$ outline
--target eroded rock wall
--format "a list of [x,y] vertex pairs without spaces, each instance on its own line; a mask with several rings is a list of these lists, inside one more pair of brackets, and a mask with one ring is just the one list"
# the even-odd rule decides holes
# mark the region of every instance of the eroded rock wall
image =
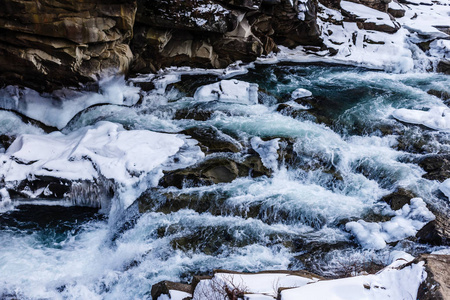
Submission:
[[6,84],[17,84],[31,87],[40,91],[49,91],[62,86],[74,86],[83,83],[96,80],[101,73],[111,69],[117,72],[127,73],[133,57],[129,45],[133,32],[136,8],[136,2],[129,0],[108,0],[104,1],[94,0],[75,1],[43,0],[0,0],[0,83]]

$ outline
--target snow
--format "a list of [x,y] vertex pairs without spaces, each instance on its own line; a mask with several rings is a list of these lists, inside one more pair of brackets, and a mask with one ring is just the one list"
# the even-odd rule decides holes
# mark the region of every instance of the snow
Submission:
[[99,81],[100,92],[78,92],[73,90],[65,89],[57,91],[50,95],[42,95],[28,88],[22,89],[10,86],[0,90],[0,108],[9,109],[20,113],[28,117],[39,121],[47,125],[62,129],[79,112],[91,106],[101,104],[134,105],[139,99],[139,88],[127,85],[123,76],[106,78]]
[[364,248],[375,249],[383,249],[387,243],[398,241],[407,237],[415,235],[419,229],[435,218],[433,214],[428,209],[424,201],[420,198],[413,198],[410,205],[406,204],[400,209],[395,212],[395,216],[389,221],[377,223],[371,222],[367,222],[363,220],[353,221],[346,224],[346,229],[352,233]]
[[[181,164],[193,164],[202,155],[194,140],[189,140],[182,136],[166,134],[143,130],[125,131],[121,125],[109,122],[100,122],[95,125],[86,127],[65,135],[58,131],[47,135],[36,135],[28,134],[20,135],[0,158],[0,177],[4,178],[5,182],[16,182],[37,176],[48,176],[70,180],[92,180],[100,177],[112,180],[124,191],[133,190],[138,194],[145,186],[137,188],[137,184],[147,177],[151,177],[151,184],[155,185],[162,174],[162,168],[164,164],[169,162],[169,158],[177,154],[182,147],[193,148],[191,156],[186,156],[179,160]],[[135,195],[129,195],[123,199],[125,207],[129,206],[135,199]]]
[[[422,35],[425,35],[431,38],[448,38],[449,36],[442,31],[438,30],[437,26],[447,27],[449,23],[450,5],[443,3],[433,3],[428,0],[430,5],[406,5],[402,7],[405,9],[405,16],[396,20],[405,28],[412,32],[416,32]],[[426,2],[423,0],[419,0],[416,2]],[[408,2],[412,2],[412,0],[408,0]]]
[[162,295],[158,297],[158,300],[183,300],[183,299],[192,297],[192,295],[186,292],[175,290],[169,290],[169,292],[170,296],[165,294]]
[[296,275],[292,275],[280,272],[281,273],[268,273],[246,274],[216,273],[212,280],[201,280],[194,292],[193,300],[204,300],[207,295],[213,300],[215,295],[219,295],[224,285],[226,285],[231,288],[236,288],[244,292],[246,297],[253,300],[274,299],[276,296],[279,288],[298,287],[311,283],[316,282],[319,278],[308,278]]
[[235,103],[245,104],[250,105],[258,103],[258,85],[256,84],[246,82],[237,80],[224,80],[211,84],[203,86],[197,89],[194,95],[194,99],[197,101],[217,101]]
[[277,170],[278,166],[278,161],[277,163],[278,156],[279,142],[278,138],[267,141],[262,140],[258,137],[253,137],[251,141],[252,148],[260,155],[263,165],[267,168],[273,170]]
[[374,23],[378,25],[387,25],[395,28],[395,24],[391,20],[388,14],[379,11],[368,7],[362,4],[346,1],[340,1],[340,5],[342,9],[351,15],[355,16],[357,19],[362,20],[366,22]]
[[448,179],[446,180],[440,184],[439,188],[442,192],[443,194],[444,192],[445,196],[450,199],[450,179]]
[[291,97],[293,99],[297,99],[301,98],[310,97],[312,96],[312,94],[309,90],[301,88],[298,88],[292,92]]
[[312,284],[308,284],[298,288],[283,290],[281,293],[281,300],[364,300],[381,300],[390,299],[395,300],[416,299],[416,297],[420,283],[424,281],[427,276],[423,266],[424,262],[397,269],[399,265],[404,265],[406,260],[397,261],[374,275],[366,275],[326,281],[321,281]]
[[450,109],[446,107],[433,107],[426,111],[418,110],[401,108],[394,111],[392,115],[395,118],[403,122],[415,124],[423,125],[432,129],[443,131],[450,131]]

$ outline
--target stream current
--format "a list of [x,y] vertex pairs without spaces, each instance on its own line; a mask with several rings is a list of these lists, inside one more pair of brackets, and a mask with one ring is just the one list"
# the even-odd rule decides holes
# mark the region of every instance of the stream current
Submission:
[[[381,198],[401,187],[422,198],[430,209],[449,215],[449,200],[439,189],[439,182],[423,178],[424,171],[416,163],[428,154],[450,154],[450,133],[396,121],[391,114],[397,108],[422,109],[444,105],[442,100],[427,93],[431,89],[449,92],[450,77],[433,73],[394,74],[346,66],[280,64],[276,65],[258,65],[232,78],[259,84],[259,104],[247,105],[217,102],[196,103],[192,97],[197,87],[220,80],[213,74],[182,75],[178,83],[156,85],[160,92],[141,90],[141,101],[133,106],[105,105],[92,107],[76,115],[61,131],[66,134],[102,120],[121,124],[128,130],[136,129],[172,133],[199,126],[213,127],[243,144],[242,154],[213,154],[224,157],[244,155],[256,136],[267,142],[276,139],[282,151],[262,153],[272,162],[273,167],[270,176],[236,178],[232,182],[201,186],[185,184],[182,188],[160,186],[151,190],[144,209],[138,201],[117,216],[108,216],[108,210],[77,206],[66,200],[13,200],[14,209],[0,212],[0,296],[9,299],[148,299],[152,285],[162,280],[189,282],[193,275],[208,274],[216,268],[250,272],[273,269],[306,269],[323,276],[334,277],[377,268],[387,264],[395,251],[404,251],[415,255],[449,249],[417,243],[411,235],[389,243],[382,249],[365,248],[346,228],[345,223],[361,220],[377,223],[388,221],[394,212]],[[38,128],[14,120],[12,112],[3,111],[1,134],[40,132]],[[314,97],[293,103],[290,95],[297,87],[311,91]],[[137,81],[145,81],[144,75],[138,80],[131,80],[129,84],[139,86]],[[172,205],[173,199],[185,199]],[[290,107],[278,105],[288,103]]]

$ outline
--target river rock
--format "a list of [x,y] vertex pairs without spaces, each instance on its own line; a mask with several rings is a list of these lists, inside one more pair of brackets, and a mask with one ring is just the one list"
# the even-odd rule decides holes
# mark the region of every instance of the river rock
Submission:
[[221,132],[216,128],[212,126],[205,126],[201,127],[195,127],[182,131],[181,133],[188,135],[198,141],[202,151],[208,154],[216,152],[232,152],[236,153],[241,151],[242,147],[237,141],[230,136]]
[[450,255],[441,255],[423,254],[418,258],[413,261],[416,262],[425,262],[425,268],[427,275],[426,279],[420,286],[418,291],[417,300],[450,300]]
[[389,204],[392,210],[398,210],[402,208],[405,204],[410,204],[411,199],[416,197],[416,195],[410,191],[407,190],[401,187],[399,187],[393,192],[383,197],[381,200]]
[[130,0],[111,0],[107,1],[89,0],[81,2],[68,1],[32,1],[20,0],[16,1],[2,0],[0,4],[0,82],[7,84],[18,84],[28,86],[39,91],[50,91],[65,86],[77,86],[81,83],[91,82],[95,80],[105,72],[112,70],[116,73],[127,73],[130,64],[133,56],[128,44],[133,34],[133,29],[136,6],[135,2]]
[[444,59],[440,61],[437,66],[437,72],[443,73],[449,75],[450,75],[450,60]]
[[421,159],[418,163],[420,167],[424,169],[427,173],[422,176],[425,178],[431,180],[437,180],[441,182],[449,178],[450,178],[450,155],[430,155]]
[[425,225],[422,229],[417,232],[416,236],[419,242],[428,244],[433,245],[450,245],[450,219],[443,213],[439,211],[432,211],[435,215],[436,219]]
[[160,296],[165,295],[167,295],[170,300],[171,296],[171,291],[177,291],[188,294],[192,294],[192,285],[168,281],[162,281],[153,285],[151,289],[151,294],[152,300],[158,300]]
[[165,187],[174,186],[181,189],[185,185],[192,186],[207,185],[230,182],[239,177],[248,176],[257,177],[270,174],[270,171],[262,164],[261,160],[258,156],[250,155],[245,158],[242,162],[226,157],[212,157],[202,162],[195,166],[184,169],[177,170],[166,172],[159,182],[159,185]]

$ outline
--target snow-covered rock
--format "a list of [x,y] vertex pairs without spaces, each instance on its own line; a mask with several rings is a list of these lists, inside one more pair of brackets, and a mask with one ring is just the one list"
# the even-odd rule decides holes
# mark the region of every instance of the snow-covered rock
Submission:
[[197,101],[216,101],[236,103],[245,104],[250,105],[258,103],[258,86],[257,84],[236,80],[223,80],[218,82],[211,84],[203,86],[197,89],[194,95],[194,99]]
[[91,106],[101,104],[132,105],[136,103],[139,99],[139,93],[140,89],[129,85],[125,81],[124,76],[105,78],[99,81],[100,92],[82,92],[66,89],[59,90],[50,95],[40,94],[33,90],[26,88],[22,89],[10,86],[4,89],[0,89],[0,108],[16,111],[32,119],[40,121],[46,125],[56,127],[61,130],[79,112]]
[[308,284],[298,288],[288,289],[281,292],[280,300],[315,300],[319,299],[336,300],[365,300],[374,299],[378,300],[391,299],[396,300],[415,299],[420,285],[427,276],[424,270],[424,262],[421,262],[407,266],[401,266],[407,263],[404,259],[396,261],[392,264],[376,274],[352,277],[340,279],[324,281],[320,281],[312,284]]
[[194,290],[193,300],[216,299],[222,298],[224,294],[224,287],[228,287],[231,291],[234,289],[242,293],[249,299],[273,299],[277,297],[279,287],[280,288],[288,288],[299,287],[316,282],[320,279],[318,276],[314,278],[313,274],[306,275],[307,271],[303,276],[289,273],[296,273],[294,272],[263,272],[254,274],[232,273],[216,273],[212,279],[201,280]]
[[395,211],[395,216],[389,221],[377,223],[360,220],[356,222],[353,221],[346,224],[346,229],[352,233],[364,248],[381,249],[385,247],[386,243],[393,242],[403,239],[410,236],[414,236],[421,228],[429,222],[435,219],[435,217],[428,209],[424,201],[420,198],[413,198],[410,205],[406,204],[399,210]]
[[361,4],[348,1],[341,1],[340,5],[343,11],[343,12],[359,21],[362,21],[364,29],[382,31],[390,33],[396,32],[400,27],[396,22],[393,22],[388,14],[371,8]]
[[310,97],[312,96],[312,94],[309,90],[301,88],[298,88],[292,92],[291,97],[293,99],[297,99],[301,98]]
[[254,137],[251,141],[252,148],[260,155],[263,165],[267,168],[272,170],[276,170],[278,168],[278,164],[277,160],[278,158],[279,140],[278,138],[267,141],[263,141],[258,137]]
[[170,168],[170,158],[178,153],[183,147],[192,151],[187,155],[180,156],[178,164],[185,166],[194,163],[203,155],[195,141],[178,135],[160,133],[144,130],[125,131],[121,125],[109,122],[100,122],[95,125],[86,127],[65,135],[58,131],[47,135],[38,135],[26,134],[19,136],[0,158],[0,178],[3,177],[7,185],[17,184],[24,180],[32,180],[36,177],[50,177],[73,181],[91,181],[100,177],[110,180],[117,186],[125,207],[131,204],[141,192],[151,185],[156,185],[161,176],[163,168]]
[[433,107],[427,111],[408,109],[403,108],[395,110],[392,115],[395,118],[403,122],[415,124],[423,125],[432,129],[443,131],[450,131],[450,109],[446,107]]
[[440,184],[439,188],[450,200],[450,179],[448,179],[446,180]]

